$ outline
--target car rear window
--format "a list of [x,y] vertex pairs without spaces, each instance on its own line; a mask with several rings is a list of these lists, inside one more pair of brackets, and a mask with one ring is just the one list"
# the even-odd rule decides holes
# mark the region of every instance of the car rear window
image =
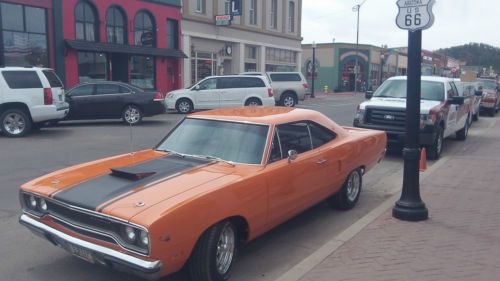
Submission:
[[36,72],[37,71],[3,71],[2,74],[10,89],[15,89],[38,88],[43,88],[42,84]]
[[300,75],[299,74],[291,73],[284,73],[282,74],[270,74],[270,77],[273,82],[279,82],[294,81],[299,82],[297,81],[302,81],[302,79]]
[[54,72],[55,71],[48,70],[44,70],[42,71],[49,82],[50,86],[53,88],[58,87],[62,88],[63,86],[62,82],[60,80]]
[[120,89],[119,85],[113,84],[97,84],[96,90],[96,94],[99,95],[116,94],[120,93]]
[[242,88],[251,88],[266,87],[264,81],[261,80],[263,79],[257,78],[252,78],[244,77],[246,78],[242,78],[240,82]]

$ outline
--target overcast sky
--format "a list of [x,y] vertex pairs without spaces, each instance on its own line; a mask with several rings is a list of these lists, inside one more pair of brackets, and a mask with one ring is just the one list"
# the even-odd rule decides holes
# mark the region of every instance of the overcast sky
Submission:
[[[430,50],[466,44],[472,42],[484,43],[495,46],[500,48],[500,0],[436,0],[433,10],[435,17],[434,25],[430,29],[423,31],[423,48]],[[301,43],[324,43],[331,42],[335,37],[335,42],[356,42],[356,13],[352,11],[352,7],[364,1],[362,0],[303,0],[302,35],[304,39]],[[395,23],[397,12],[396,0],[367,0],[361,8],[360,17],[360,43],[378,46],[386,44],[390,47],[407,46],[407,32],[398,28]]]

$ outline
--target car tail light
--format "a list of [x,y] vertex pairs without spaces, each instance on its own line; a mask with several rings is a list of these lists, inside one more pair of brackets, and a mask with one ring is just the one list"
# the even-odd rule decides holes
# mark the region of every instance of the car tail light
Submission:
[[273,89],[272,88],[268,88],[268,95],[269,97],[273,97],[274,93],[273,94]]
[[161,92],[157,92],[156,94],[155,92],[154,99],[155,101],[159,101],[164,99],[164,97],[162,93]]
[[307,83],[303,83],[303,85],[304,89],[308,89],[308,84]]
[[53,97],[51,88],[44,88],[44,105],[52,105],[53,103]]

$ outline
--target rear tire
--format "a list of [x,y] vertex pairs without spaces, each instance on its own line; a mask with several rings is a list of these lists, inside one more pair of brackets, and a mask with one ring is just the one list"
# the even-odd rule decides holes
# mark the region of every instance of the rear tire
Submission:
[[134,105],[129,105],[124,108],[122,115],[122,118],[124,122],[128,125],[135,125],[139,124],[142,120],[143,115],[141,109]]
[[249,99],[245,102],[245,106],[261,106],[262,104],[262,103],[259,99],[255,98],[251,98]]
[[439,159],[442,151],[444,137],[443,136],[443,128],[439,125],[438,129],[434,143],[430,146],[427,147],[427,155],[428,159],[432,160],[436,160]]
[[358,168],[350,173],[339,192],[334,195],[327,200],[328,203],[332,208],[342,210],[348,210],[353,208],[356,204],[359,198],[361,192],[362,186],[362,174],[361,169]]
[[231,271],[237,252],[237,229],[235,225],[232,221],[227,220],[219,223],[208,229],[200,238],[195,247],[188,263],[189,274],[192,280],[199,281],[224,281],[229,279]]
[[287,92],[283,94],[280,100],[280,105],[287,107],[295,107],[297,104],[297,96],[291,93]]
[[11,108],[13,109],[8,109],[1,114],[0,118],[1,130],[5,136],[12,138],[20,137],[24,136],[30,132],[33,124],[29,115],[23,109]]

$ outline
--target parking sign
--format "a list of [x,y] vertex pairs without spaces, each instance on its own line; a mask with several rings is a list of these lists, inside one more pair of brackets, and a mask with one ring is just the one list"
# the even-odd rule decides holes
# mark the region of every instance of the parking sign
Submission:
[[432,12],[432,7],[436,0],[398,0],[397,5],[399,9],[398,14],[396,19],[396,23],[399,28],[412,31],[426,29],[430,28],[433,24],[434,20],[434,16]]

